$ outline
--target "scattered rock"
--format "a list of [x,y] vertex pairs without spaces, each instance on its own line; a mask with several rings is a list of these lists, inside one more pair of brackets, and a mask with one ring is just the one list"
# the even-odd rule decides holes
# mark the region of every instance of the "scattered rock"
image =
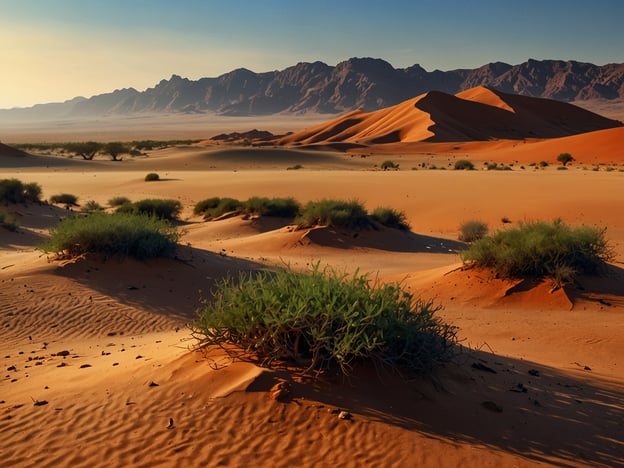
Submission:
[[7,371],[17,371],[16,366],[11,366],[7,368]]
[[482,401],[482,406],[486,409],[493,412],[501,413],[503,412],[503,408],[494,402],[492,401],[484,401],[483,403]]
[[89,364],[84,364],[80,366],[81,370],[83,368],[88,368],[93,367]]
[[140,359],[144,357],[141,355],[137,355],[135,359]]
[[527,393],[528,391],[528,390],[521,382],[514,387],[511,388],[510,391],[520,393]]
[[116,362],[111,365],[113,366],[118,366],[119,364],[120,363]]
[[56,353],[56,357],[57,356],[65,357],[69,355],[71,353],[67,350],[63,350],[61,351]]
[[150,387],[156,387],[160,385],[153,381],[149,381],[151,382],[147,385]]
[[535,377],[539,377],[540,375],[540,374],[539,370],[534,369],[530,369],[528,372],[528,374]]
[[291,395],[290,384],[286,381],[279,381],[270,389],[269,394],[270,398],[280,402],[284,402],[290,399]]
[[173,418],[169,418],[169,425],[168,423],[167,429],[174,429],[175,427]]
[[352,418],[352,414],[346,411],[340,411],[338,415],[338,418],[342,420],[351,420]]
[[55,367],[59,368],[57,367],[64,367],[68,365],[64,362],[62,362]]
[[48,401],[44,400],[35,400],[34,402],[34,406],[43,406],[48,404]]

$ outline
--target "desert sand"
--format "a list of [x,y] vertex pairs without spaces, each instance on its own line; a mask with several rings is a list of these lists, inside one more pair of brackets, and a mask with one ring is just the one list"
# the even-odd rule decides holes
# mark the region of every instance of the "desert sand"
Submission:
[[[621,128],[542,141],[418,142],[398,147],[379,145],[342,152],[330,151],[326,140],[322,150],[306,151],[296,148],[245,148],[202,145],[164,149],[119,162],[15,154],[5,148],[0,154],[0,179],[13,177],[42,185],[44,198],[64,191],[105,205],[112,196],[177,198],[184,204],[180,225],[184,232],[176,257],[145,261],[93,258],[58,260],[36,248],[67,210],[49,205],[18,206],[13,211],[21,226],[17,233],[0,229],[0,354],[3,372],[0,382],[0,457],[4,466],[612,466],[624,466],[624,341],[624,182]],[[359,269],[385,281],[399,281],[415,295],[433,299],[444,307],[439,316],[459,327],[460,344],[456,358],[430,375],[411,381],[359,367],[350,379],[310,379],[285,369],[265,369],[248,362],[233,362],[221,351],[197,352],[188,327],[201,300],[220,277],[261,268],[286,266],[303,271],[316,261],[347,271]],[[582,277],[578,283],[553,292],[549,283],[534,284],[497,279],[486,271],[460,269],[458,225],[473,218],[487,222],[492,230],[504,228],[503,217],[512,222],[559,218],[569,223],[605,227],[616,256],[601,278]],[[194,203],[212,196],[248,197],[253,196],[293,196],[301,202],[326,197],[358,199],[370,210],[385,205],[404,211],[411,226],[410,234],[386,229],[358,234],[322,227],[299,231],[276,220],[234,218],[209,222],[192,215]],[[515,164],[512,171],[424,170],[423,163],[446,167],[462,158]],[[282,403],[269,398],[269,389],[282,378],[292,383],[292,399]],[[555,170],[556,155],[566,150],[578,158],[567,171]],[[388,157],[400,163],[400,171],[383,171],[378,168]],[[552,165],[538,171],[528,165],[544,158]],[[158,172],[162,180],[148,183],[143,180],[147,172]],[[590,170],[599,163],[612,164],[615,170]],[[349,411],[351,420],[339,420],[337,410]],[[297,163],[301,170],[286,170]]]

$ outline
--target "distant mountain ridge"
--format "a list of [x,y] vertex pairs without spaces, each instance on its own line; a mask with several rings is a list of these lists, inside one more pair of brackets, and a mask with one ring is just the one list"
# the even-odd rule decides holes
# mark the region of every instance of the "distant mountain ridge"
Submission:
[[610,100],[624,97],[624,64],[610,64],[601,66],[573,61],[546,60],[540,61],[531,59],[519,65],[511,65],[501,62],[489,63],[478,68],[428,72],[419,65],[396,69],[385,60],[374,58],[352,58],[333,66],[320,62],[300,63],[282,70],[258,73],[243,68],[235,70],[215,78],[204,78],[194,81],[175,75],[142,92],[128,88],[94,96],[90,98],[77,97],[62,103],[40,104],[29,108],[0,110],[0,115],[27,118],[52,118],[91,117],[140,113],[195,113],[212,112],[228,116],[269,115],[280,113],[320,113],[335,114],[358,109],[372,111],[394,105],[429,91],[437,91],[454,94],[479,86],[484,86],[504,92],[563,101],[576,101],[600,98]]

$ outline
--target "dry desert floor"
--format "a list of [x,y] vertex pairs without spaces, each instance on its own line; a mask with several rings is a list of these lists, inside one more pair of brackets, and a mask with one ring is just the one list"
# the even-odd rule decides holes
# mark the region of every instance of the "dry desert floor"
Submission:
[[[390,156],[274,149],[195,146],[165,149],[120,162],[71,160],[45,156],[3,157],[0,177],[40,183],[44,198],[65,191],[105,205],[112,196],[177,198],[184,206],[180,227],[184,232],[176,257],[146,261],[85,258],[60,261],[36,248],[66,210],[52,205],[17,206],[18,232],[0,231],[0,465],[5,466],[355,466],[624,466],[624,173],[573,164],[569,170],[535,169],[527,159],[507,171],[423,170],[422,162],[448,168],[459,155],[448,153],[395,154],[402,170],[382,171],[377,168]],[[242,271],[287,265],[303,271],[316,261],[344,270],[370,272],[384,281],[399,281],[415,295],[433,299],[445,307],[439,315],[459,328],[460,350],[454,361],[413,382],[359,368],[349,380],[303,378],[282,369],[264,369],[246,362],[232,362],[220,352],[197,353],[187,324],[193,321],[200,299],[219,278]],[[563,219],[566,223],[605,227],[617,256],[601,278],[581,278],[579,284],[552,292],[548,284],[529,285],[497,279],[486,271],[460,270],[458,227],[464,220],[481,219],[493,230],[503,228],[502,218],[510,221]],[[195,202],[214,196],[244,199],[253,196],[291,196],[302,202],[326,197],[361,200],[367,207],[390,206],[405,212],[413,232],[365,231],[358,235],[326,228],[298,231],[275,221],[234,219],[207,222],[191,213]],[[291,381],[293,398],[285,403],[270,399],[267,392],[280,377]],[[510,157],[493,147],[484,159],[510,163]],[[158,172],[160,182],[144,182],[147,172]],[[337,409],[350,412],[351,420],[338,419]],[[286,170],[299,163],[301,170]]]

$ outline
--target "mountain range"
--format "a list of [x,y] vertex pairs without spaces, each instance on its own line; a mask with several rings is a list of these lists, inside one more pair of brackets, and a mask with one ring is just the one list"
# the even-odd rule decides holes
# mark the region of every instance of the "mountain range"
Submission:
[[19,118],[50,119],[145,113],[197,113],[212,112],[227,116],[270,115],[280,113],[320,113],[335,114],[356,110],[373,111],[397,104],[432,90],[454,94],[479,86],[524,96],[546,98],[569,102],[596,99],[612,100],[624,97],[624,64],[597,65],[572,61],[544,60],[540,61],[531,59],[518,65],[495,62],[473,69],[428,72],[419,65],[396,69],[385,60],[374,58],[352,58],[333,66],[320,62],[300,63],[282,70],[258,73],[243,68],[234,70],[218,77],[191,80],[175,75],[142,92],[132,88],[121,89],[87,98],[77,97],[62,103],[39,104],[28,108],[0,110],[0,116]]

